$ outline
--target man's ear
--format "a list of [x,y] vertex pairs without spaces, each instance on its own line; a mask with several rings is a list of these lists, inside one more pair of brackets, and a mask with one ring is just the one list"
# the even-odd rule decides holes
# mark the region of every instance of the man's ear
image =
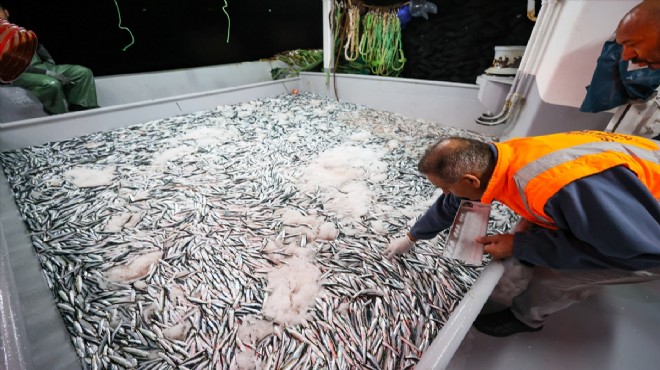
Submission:
[[466,185],[479,189],[481,185],[481,181],[480,180],[477,176],[470,174],[467,174],[463,175],[462,179]]

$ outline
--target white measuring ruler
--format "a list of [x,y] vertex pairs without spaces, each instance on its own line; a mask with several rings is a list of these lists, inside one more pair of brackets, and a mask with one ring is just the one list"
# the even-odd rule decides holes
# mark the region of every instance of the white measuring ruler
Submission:
[[483,249],[483,245],[475,241],[476,238],[486,235],[491,206],[479,202],[462,200],[449,232],[449,236],[442,256],[463,261],[467,264],[478,266],[482,265]]

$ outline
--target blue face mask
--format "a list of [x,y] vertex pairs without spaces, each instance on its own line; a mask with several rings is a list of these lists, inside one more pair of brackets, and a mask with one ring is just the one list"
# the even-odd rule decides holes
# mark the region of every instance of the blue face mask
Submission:
[[581,112],[600,112],[626,104],[645,101],[654,96],[657,88],[660,84],[660,70],[652,70],[648,68],[629,70],[629,62],[621,59],[623,46],[613,41],[607,41],[604,45],[590,84],[587,88],[587,94],[580,108]]

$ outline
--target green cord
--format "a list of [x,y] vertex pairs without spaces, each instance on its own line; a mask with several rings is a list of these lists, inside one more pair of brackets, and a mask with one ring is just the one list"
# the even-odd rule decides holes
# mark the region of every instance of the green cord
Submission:
[[222,8],[222,9],[226,16],[228,21],[227,34],[227,38],[226,42],[229,43],[230,34],[230,30],[231,22],[230,17],[226,9],[228,6],[227,0],[224,0],[224,5]]
[[[402,41],[401,24],[395,11],[375,10],[377,11],[367,11],[361,18],[359,26],[361,31],[357,50],[359,58],[351,60],[344,54],[344,67],[336,66],[337,70],[344,69],[350,73],[371,74],[396,77],[400,75],[406,61],[403,50]],[[348,26],[347,22],[342,20],[346,17],[344,13],[345,7],[343,2],[337,0],[333,1],[333,16],[334,22],[331,26],[334,32],[334,44],[336,48],[350,49],[351,41],[343,37],[342,29]],[[335,57],[339,58],[340,53]]]
[[403,68],[406,60],[403,54],[401,39],[401,33],[400,22],[396,14],[390,12],[386,13],[380,12],[369,12],[364,16],[363,26],[364,30],[360,44],[360,54],[363,60],[373,74],[377,75],[394,76],[398,76]]
[[121,15],[118,3],[117,4],[117,0],[114,0],[116,6],[119,19],[119,22],[118,27],[121,29],[123,29],[129,32],[130,35],[132,40],[131,43],[126,46],[121,50],[124,51],[134,44],[135,40],[133,35],[129,28],[121,26],[122,19],[121,21]]

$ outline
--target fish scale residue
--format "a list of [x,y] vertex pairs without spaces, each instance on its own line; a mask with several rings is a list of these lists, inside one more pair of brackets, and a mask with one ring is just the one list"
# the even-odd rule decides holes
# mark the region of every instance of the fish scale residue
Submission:
[[[435,199],[438,193],[416,170],[416,163],[425,148],[443,135],[483,137],[453,128],[304,93],[252,101],[0,154],[0,159],[30,232],[46,278],[81,360],[91,368],[288,369],[406,369],[414,366],[481,271],[442,257],[443,238],[419,243],[412,252],[389,260],[381,256],[390,239],[402,235]],[[508,231],[516,218],[506,207],[494,204],[489,232]]]

